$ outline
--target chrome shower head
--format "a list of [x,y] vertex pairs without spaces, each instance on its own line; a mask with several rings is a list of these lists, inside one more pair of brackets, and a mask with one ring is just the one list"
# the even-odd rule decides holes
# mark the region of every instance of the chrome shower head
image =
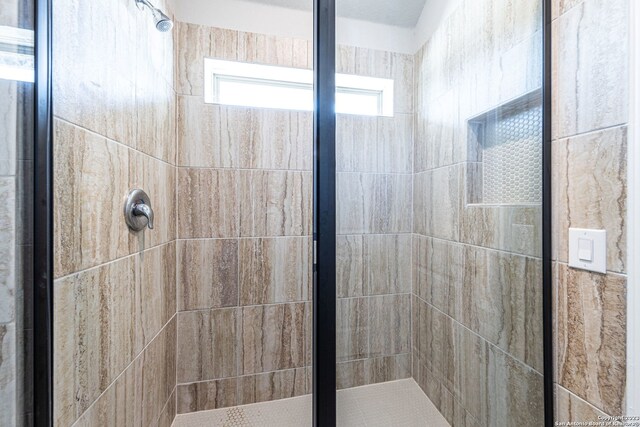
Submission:
[[159,9],[154,6],[147,0],[135,0],[138,8],[142,10],[146,6],[149,8],[153,16],[156,25],[156,29],[161,32],[169,32],[173,27],[173,23],[171,19],[164,13]]

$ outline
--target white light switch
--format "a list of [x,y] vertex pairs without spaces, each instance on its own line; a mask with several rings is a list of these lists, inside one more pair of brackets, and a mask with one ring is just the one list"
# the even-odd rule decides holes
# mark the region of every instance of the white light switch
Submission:
[[578,238],[578,251],[579,249],[578,256],[579,260],[584,261],[593,262],[593,240],[586,238]]
[[602,273],[606,273],[606,230],[595,230],[570,228],[569,231],[569,266],[575,268],[587,270]]

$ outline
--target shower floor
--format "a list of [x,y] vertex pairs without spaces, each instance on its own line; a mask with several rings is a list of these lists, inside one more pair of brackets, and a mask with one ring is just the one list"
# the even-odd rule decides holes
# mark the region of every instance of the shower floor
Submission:
[[[408,426],[450,427],[447,422],[413,379],[406,379],[338,391],[337,398],[338,426],[351,427],[365,426],[369,427]],[[175,419],[172,427],[196,427],[213,426],[236,427],[303,427],[312,425],[311,415],[312,407],[311,394],[299,397],[179,415]]]

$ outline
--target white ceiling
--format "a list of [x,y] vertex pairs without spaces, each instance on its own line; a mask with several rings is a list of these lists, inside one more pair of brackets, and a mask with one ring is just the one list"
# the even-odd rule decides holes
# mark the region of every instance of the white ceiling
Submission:
[[[414,28],[418,22],[422,11],[427,0],[336,0],[337,15],[341,17],[349,18],[395,26],[409,28]],[[252,2],[302,10],[311,10],[313,4],[313,0],[247,0]]]

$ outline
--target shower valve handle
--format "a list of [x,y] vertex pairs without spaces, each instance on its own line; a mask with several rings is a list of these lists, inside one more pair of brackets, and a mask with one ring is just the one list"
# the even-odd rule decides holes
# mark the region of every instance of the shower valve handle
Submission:
[[126,222],[130,229],[137,232],[142,231],[146,226],[150,229],[154,229],[154,213],[151,205],[149,196],[141,189],[135,189],[130,191],[125,202],[124,209],[124,214]]

